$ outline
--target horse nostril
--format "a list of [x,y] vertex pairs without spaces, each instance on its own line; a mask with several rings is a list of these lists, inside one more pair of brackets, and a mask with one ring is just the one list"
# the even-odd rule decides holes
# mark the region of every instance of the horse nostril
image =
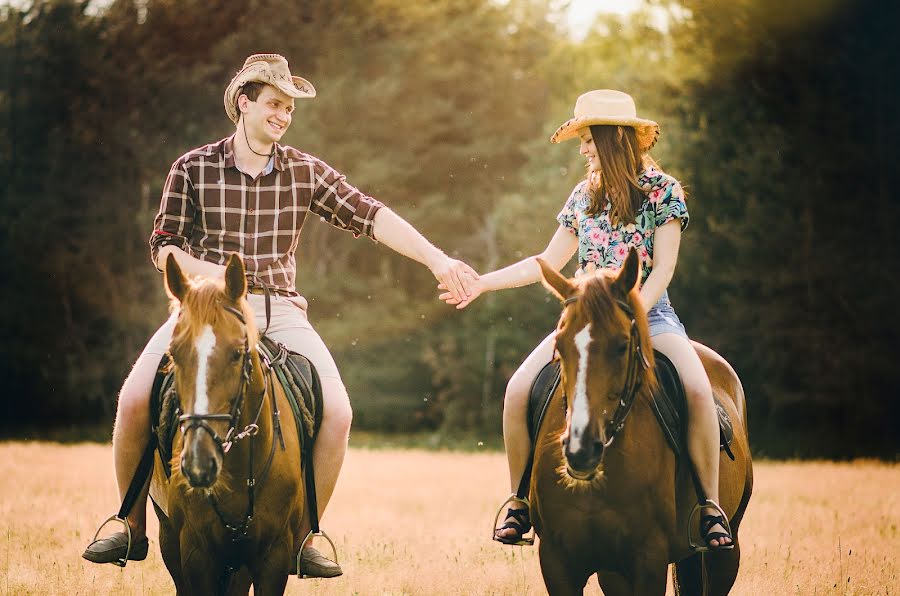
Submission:
[[592,450],[592,454],[594,458],[599,458],[602,454],[604,447],[602,441],[596,440],[591,443]]

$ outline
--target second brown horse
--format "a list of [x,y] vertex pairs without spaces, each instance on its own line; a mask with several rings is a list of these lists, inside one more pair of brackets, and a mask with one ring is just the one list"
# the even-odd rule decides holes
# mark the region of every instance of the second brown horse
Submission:
[[[606,270],[576,281],[566,279],[541,260],[544,282],[564,303],[556,337],[556,347],[561,360],[562,380],[548,407],[541,434],[537,440],[531,489],[533,521],[540,540],[540,565],[550,595],[581,594],[589,577],[596,573],[605,596],[665,594],[668,563],[676,563],[674,578],[678,594],[728,594],[736,578],[740,559],[739,526],[752,489],[752,466],[746,431],[746,413],[743,389],[732,367],[711,349],[694,342],[716,394],[732,420],[734,462],[723,455],[720,465],[720,504],[730,518],[735,545],[732,550],[696,553],[688,536],[689,520],[697,499],[688,462],[676,460],[651,409],[650,396],[655,383],[647,324],[636,288],[640,262],[632,251],[618,274]],[[571,457],[566,448],[573,405],[565,396],[575,395],[575,383],[580,374],[587,388],[589,421],[591,453]],[[622,414],[620,407],[629,397],[635,399],[620,431],[610,441]],[[590,345],[588,359],[582,367],[577,344]],[[624,396],[629,385],[637,390],[633,396]],[[636,365],[642,358],[649,366]]]

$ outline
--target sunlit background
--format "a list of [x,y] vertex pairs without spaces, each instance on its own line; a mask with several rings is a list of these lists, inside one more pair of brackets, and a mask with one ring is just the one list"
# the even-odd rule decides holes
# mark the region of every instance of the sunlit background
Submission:
[[[362,2],[239,0],[218,3],[166,0],[91,2],[18,0],[0,5],[0,172],[2,276],[0,376],[6,387],[1,428],[6,436],[59,436],[108,440],[118,389],[136,355],[167,314],[161,277],[150,263],[147,243],[168,166],[184,152],[234,131],[221,108],[223,89],[248,53],[278,50],[319,89],[318,99],[301,103],[284,141],[325,160],[416,225],[435,244],[484,272],[541,251],[557,226],[555,216],[584,169],[575,144],[549,145],[549,135],[571,114],[575,97],[591,88],[619,88],[634,95],[640,115],[660,122],[662,135],[652,154],[688,190],[691,216],[670,295],[691,336],[713,347],[731,362],[743,380],[749,403],[751,442],[759,454],[786,456],[897,455],[899,407],[890,390],[898,339],[895,223],[900,215],[893,184],[900,99],[896,1],[691,0],[671,1],[443,0],[424,3],[390,0]],[[355,432],[427,435],[436,444],[465,441],[499,447],[504,384],[523,358],[553,326],[560,309],[539,285],[492,294],[459,313],[437,301],[433,277],[422,266],[312,220],[304,231],[299,254],[299,287],[311,302],[310,319],[333,351],[353,400]]]

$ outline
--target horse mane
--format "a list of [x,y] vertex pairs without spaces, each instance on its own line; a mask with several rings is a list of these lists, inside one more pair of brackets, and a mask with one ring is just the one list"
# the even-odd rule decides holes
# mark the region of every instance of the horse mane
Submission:
[[613,327],[617,322],[615,314],[618,310],[611,285],[614,280],[613,272],[609,270],[601,270],[594,274],[582,276],[577,280],[581,288],[581,304],[588,314],[590,319],[608,328]]
[[[225,293],[225,285],[223,280],[215,280],[199,276],[189,279],[188,284],[189,288],[181,302],[173,298],[170,304],[171,312],[185,312],[189,314],[183,327],[182,336],[193,337],[200,333],[200,328],[207,324],[216,329],[223,317],[233,317],[233,314],[227,312],[222,307],[230,302]],[[258,333],[254,313],[245,299],[241,298],[236,306],[243,313],[248,337],[251,349],[255,349],[258,338]]]
[[[617,318],[622,312],[621,308],[617,303],[618,298],[614,294],[613,283],[618,272],[608,269],[603,269],[592,275],[587,275],[577,280],[581,288],[581,297],[580,302],[591,320],[607,329],[611,329],[622,324]],[[650,338],[647,317],[637,291],[630,291],[625,300],[632,310],[637,324],[641,344],[644,354],[650,365],[647,369],[640,368],[641,382],[641,394],[647,394],[656,388],[656,376],[654,372],[654,362],[652,344]]]

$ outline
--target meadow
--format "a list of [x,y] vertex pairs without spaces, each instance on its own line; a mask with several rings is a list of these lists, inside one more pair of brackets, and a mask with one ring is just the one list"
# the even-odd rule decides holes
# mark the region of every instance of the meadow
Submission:
[[[500,546],[490,540],[490,529],[496,509],[507,493],[504,456],[498,453],[353,448],[348,454],[342,475],[323,526],[337,543],[345,576],[329,580],[289,580],[287,594],[346,595],[523,595],[544,594],[536,548]],[[755,491],[741,530],[743,565],[733,595],[900,595],[900,465],[862,460],[850,462],[755,462]],[[79,557],[100,522],[117,510],[109,444],[0,443],[0,594],[170,594],[174,591],[158,551],[155,516],[150,512],[151,551],[147,560],[123,568],[93,565]],[[594,580],[589,582],[585,594],[601,594]]]

